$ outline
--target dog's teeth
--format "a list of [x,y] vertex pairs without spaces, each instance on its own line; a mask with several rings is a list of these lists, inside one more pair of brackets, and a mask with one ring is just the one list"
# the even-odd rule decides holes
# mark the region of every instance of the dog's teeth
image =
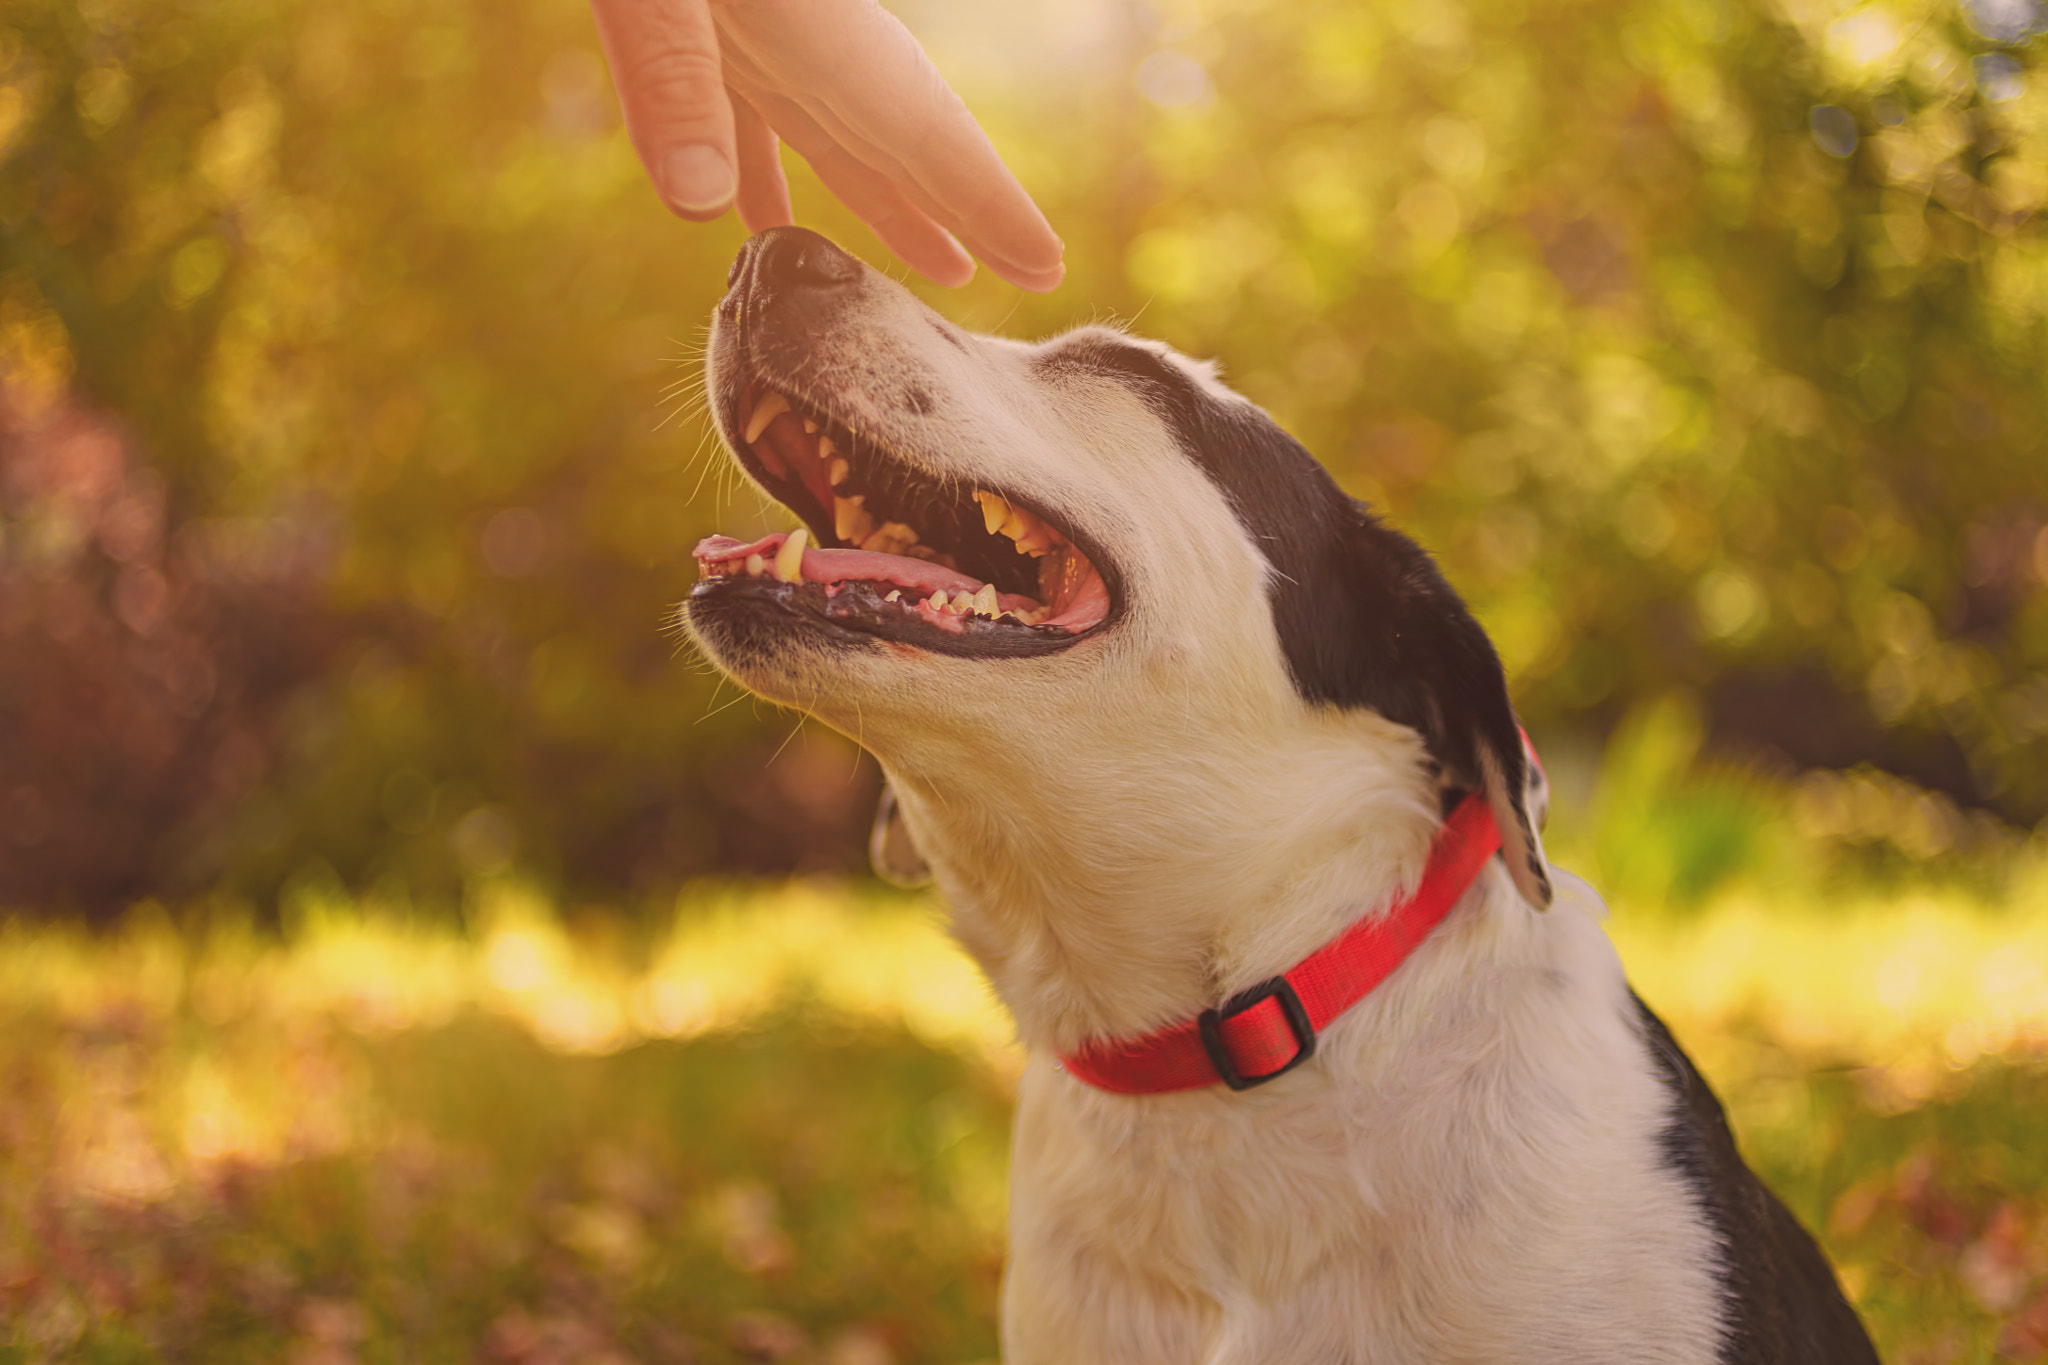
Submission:
[[786,397],[772,390],[758,402],[749,418],[745,433],[745,442],[750,445],[757,441],[775,417],[790,410],[790,405]]
[[945,609],[947,605],[947,597],[946,592],[942,589],[934,592],[927,600],[925,605],[936,611]]
[[834,500],[834,513],[835,533],[841,540],[851,544],[860,544],[874,529],[874,518],[864,510],[864,498],[856,496],[850,499],[839,498]]
[[836,487],[843,483],[850,474],[850,465],[847,460],[837,454],[836,448],[830,438],[826,436],[819,439],[817,450],[819,459],[824,462],[827,470],[829,485]]
[[799,527],[788,534],[775,556],[773,567],[775,577],[782,582],[791,583],[800,581],[802,557],[809,533],[807,528]]
[[917,543],[916,533],[904,523],[889,522],[884,524],[861,543],[860,548],[865,551],[902,555]]
[[971,603],[974,614],[993,618],[1001,614],[996,590],[992,584],[985,584],[972,596]]
[[748,554],[745,563],[745,571],[749,576],[758,577],[764,573],[767,563],[759,553]]
[[[1036,557],[1044,555],[1059,538],[1052,528],[1034,514],[1024,509],[1005,504],[1002,509],[1004,514],[1000,522],[988,528],[1013,540],[1017,553]],[[995,509],[984,504],[984,521],[989,520]]]
[[1005,500],[998,495],[975,489],[974,498],[982,507],[986,530],[992,534],[1000,529],[1010,512],[1009,506]]
[[884,601],[887,603],[900,603],[902,595],[900,590],[893,590],[885,596]]
[[803,419],[803,428],[806,434],[815,434],[818,430],[818,425],[816,421],[807,417]]
[[1013,532],[1010,524],[1006,523],[1003,531],[1015,541],[1018,554],[1041,552],[1048,546],[1048,526],[1033,514],[1018,509],[1013,519],[1021,528]]

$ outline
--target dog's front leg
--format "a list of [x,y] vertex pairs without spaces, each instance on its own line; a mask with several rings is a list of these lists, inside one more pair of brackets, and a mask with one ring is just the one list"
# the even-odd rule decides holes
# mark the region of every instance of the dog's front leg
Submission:
[[1004,1365],[1194,1365],[1205,1360],[1221,1322],[1213,1299],[1190,1291],[1185,1237],[1172,1234],[1166,1202],[1150,1196],[1150,1180],[1125,1166],[1128,1147],[1108,1141],[1073,1110],[1074,1082],[1054,1072],[1047,1059],[1035,1054],[1022,1077],[1012,1138],[1009,1247],[1002,1302]]

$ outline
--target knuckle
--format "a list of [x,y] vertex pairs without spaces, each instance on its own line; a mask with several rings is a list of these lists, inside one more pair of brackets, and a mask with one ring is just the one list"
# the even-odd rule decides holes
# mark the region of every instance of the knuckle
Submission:
[[723,68],[717,53],[679,43],[645,44],[627,56],[619,81],[636,99],[670,115],[704,117],[716,112],[725,99]]

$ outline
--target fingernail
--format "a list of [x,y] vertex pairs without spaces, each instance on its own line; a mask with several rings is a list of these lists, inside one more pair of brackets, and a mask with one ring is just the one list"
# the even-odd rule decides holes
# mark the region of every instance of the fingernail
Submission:
[[721,212],[729,205],[735,193],[735,178],[730,164],[724,155],[710,145],[683,146],[668,153],[662,162],[661,185],[664,196],[672,206],[684,212],[706,214]]

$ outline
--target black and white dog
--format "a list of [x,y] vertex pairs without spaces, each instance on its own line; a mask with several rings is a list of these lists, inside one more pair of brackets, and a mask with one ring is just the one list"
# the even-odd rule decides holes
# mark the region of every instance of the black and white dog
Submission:
[[1003,1335],[1009,1365],[1272,1365],[1276,1362],[1870,1362],[1876,1355],[1815,1243],[1740,1161],[1718,1103],[1664,1027],[1629,990],[1589,888],[1547,868],[1535,830],[1542,800],[1491,644],[1423,551],[1345,496],[1304,450],[1206,368],[1156,344],[1095,327],[1034,345],[964,333],[820,236],[778,228],[744,247],[715,320],[707,379],[717,422],[744,470],[804,525],[754,542],[707,539],[686,621],[713,661],[752,691],[809,712],[873,750],[890,780],[875,850],[901,874],[926,864],[1030,1052],[1016,1122]]

